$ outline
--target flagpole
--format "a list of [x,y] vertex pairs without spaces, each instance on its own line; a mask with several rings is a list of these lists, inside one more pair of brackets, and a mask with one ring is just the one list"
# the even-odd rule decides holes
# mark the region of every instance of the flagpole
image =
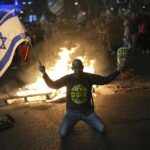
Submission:
[[42,66],[42,64],[39,58],[39,57],[33,47],[30,41],[28,39],[28,42],[31,47],[32,51],[34,54],[39,65],[40,66]]
[[26,61],[29,50],[30,47],[28,45],[27,48],[24,58],[24,61]]

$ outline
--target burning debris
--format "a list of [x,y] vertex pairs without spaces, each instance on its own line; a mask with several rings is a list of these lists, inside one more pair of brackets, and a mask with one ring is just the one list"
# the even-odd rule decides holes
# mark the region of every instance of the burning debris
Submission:
[[[25,99],[27,100],[24,100],[29,102],[45,100],[48,101],[57,101],[60,99],[61,99],[65,98],[66,88],[62,88],[58,90],[52,89],[48,87],[47,86],[43,80],[43,78],[39,76],[38,76],[35,83],[29,84],[20,89],[16,92],[16,96],[22,97],[26,97]],[[72,47],[69,51],[67,48],[61,48],[59,53],[58,54],[60,59],[58,59],[56,63],[51,67],[47,70],[48,73],[53,80],[55,80],[63,76],[64,75],[69,74],[72,72],[70,64],[72,55],[77,51],[78,46],[73,48]],[[84,62],[85,66],[85,71],[89,72],[94,73],[94,66],[95,60],[90,60],[86,57],[88,56],[76,56]],[[10,101],[10,103],[13,102],[13,99],[8,101]],[[33,96],[34,94],[34,98]]]
[[[0,98],[0,105],[9,104],[16,104],[36,102],[53,102],[64,101],[66,96],[66,88],[62,88],[57,90],[49,88],[45,83],[43,79],[40,75],[37,75],[36,81],[30,84],[27,84],[24,86],[20,88],[14,93],[13,94],[11,88],[12,90],[13,85],[9,86],[10,90],[11,91],[7,91],[7,94],[3,94]],[[84,62],[85,66],[84,70],[88,72],[94,73],[94,66],[95,60],[91,60],[87,57],[89,56],[73,56],[75,52],[78,54],[79,54],[77,51],[79,47],[79,45],[76,45],[78,46],[69,49],[65,48],[61,48],[59,53],[58,54],[59,58],[56,62],[55,64],[49,66],[52,66],[46,70],[50,76],[53,80],[55,80],[63,76],[64,75],[72,73],[71,66],[71,60],[75,57],[80,59]],[[45,65],[47,63],[46,61]],[[32,72],[31,69],[30,72]]]
[[[0,105],[2,106],[6,104],[15,104],[37,102],[55,102],[64,101],[66,96],[66,89],[62,88],[58,90],[52,89],[48,87],[47,86],[40,75],[37,75],[37,77],[34,83],[28,84],[24,86],[21,88],[19,88],[15,94],[13,93],[10,94],[9,91],[5,92],[6,93],[8,93],[3,97],[4,93],[3,95],[1,95]],[[47,72],[53,80],[55,80],[63,76],[64,75],[69,74],[72,72],[71,67],[71,61],[74,57],[78,58],[82,60],[84,64],[84,68],[85,72],[95,73],[94,66],[96,60],[92,59],[90,61],[90,57],[86,55],[80,56],[76,56],[73,54],[80,54],[78,51],[80,45],[76,45],[78,46],[69,49],[65,48],[61,48],[58,54],[59,58],[53,65],[48,65],[50,66],[47,70]],[[109,85],[101,86],[97,87],[95,91],[97,92],[95,93],[106,94],[113,94],[120,91],[126,91],[120,89],[125,89],[121,86],[126,85],[128,85],[124,87],[128,90],[130,90],[129,82],[130,84],[132,79],[135,80],[136,75],[135,75],[133,71],[127,71],[129,72],[125,72],[118,77],[118,82],[114,84],[113,83]],[[136,88],[137,83],[134,82]],[[10,90],[13,87],[9,86]],[[123,81],[127,79],[129,79],[125,82]],[[132,90],[133,88],[133,81],[132,83]],[[44,63],[47,64],[47,63],[48,62]]]

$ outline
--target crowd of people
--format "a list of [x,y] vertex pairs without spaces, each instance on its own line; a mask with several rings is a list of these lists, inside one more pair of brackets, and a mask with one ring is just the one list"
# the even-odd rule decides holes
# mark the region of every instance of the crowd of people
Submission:
[[[106,11],[102,12],[93,16],[87,17],[81,22],[74,20],[70,20],[60,19],[48,21],[46,20],[42,22],[31,24],[25,24],[32,43],[33,47],[41,43],[45,43],[51,41],[59,44],[61,40],[64,46],[73,47],[74,41],[78,42],[85,41],[97,49],[97,51],[106,51],[111,54],[115,54],[117,49],[122,46],[127,46],[132,54],[150,54],[150,48],[149,44],[150,40],[149,33],[150,35],[150,21],[149,23],[150,14],[146,13],[139,14],[131,11],[122,14],[118,13],[117,14],[112,11]],[[32,58],[30,45],[23,43],[18,48],[18,54],[22,64],[28,62],[32,62]],[[65,39],[67,41],[65,44]],[[26,46],[26,51],[25,49]]]

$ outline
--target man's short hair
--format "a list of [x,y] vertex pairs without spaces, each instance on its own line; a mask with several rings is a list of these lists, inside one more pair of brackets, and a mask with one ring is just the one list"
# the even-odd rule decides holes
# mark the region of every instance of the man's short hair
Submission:
[[72,63],[72,68],[78,67],[79,68],[83,68],[83,64],[81,60],[79,59],[74,59]]

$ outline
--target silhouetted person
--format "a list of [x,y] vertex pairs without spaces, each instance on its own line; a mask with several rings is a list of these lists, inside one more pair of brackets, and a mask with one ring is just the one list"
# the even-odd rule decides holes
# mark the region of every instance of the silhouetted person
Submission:
[[39,69],[43,74],[43,77],[46,83],[50,88],[54,88],[57,89],[65,86],[67,87],[66,96],[66,114],[60,127],[60,137],[64,137],[69,134],[76,123],[81,120],[85,122],[98,132],[104,134],[106,133],[106,126],[99,116],[98,117],[94,111],[94,107],[92,95],[92,86],[95,85],[103,85],[109,83],[116,78],[119,73],[120,68],[118,65],[118,70],[115,71],[106,77],[94,74],[83,72],[84,67],[80,59],[74,59],[72,63],[72,68],[74,72],[74,73],[65,76],[55,81],[51,80],[47,74],[44,66],[40,66]]

